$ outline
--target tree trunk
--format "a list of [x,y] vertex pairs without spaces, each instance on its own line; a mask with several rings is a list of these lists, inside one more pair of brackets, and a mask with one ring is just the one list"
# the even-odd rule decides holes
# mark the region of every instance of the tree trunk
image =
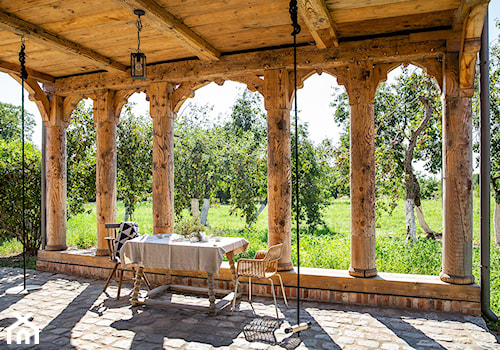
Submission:
[[494,221],[495,241],[496,244],[500,245],[500,204],[495,201],[494,216],[493,221]]
[[434,235],[436,233],[428,227],[423,216],[423,210],[421,209],[420,192],[420,188],[412,167],[412,162],[415,146],[419,136],[427,125],[432,115],[432,108],[429,99],[424,97],[420,97],[420,100],[423,104],[425,108],[424,117],[418,128],[414,132],[412,130],[408,146],[405,152],[404,168],[406,193],[405,200],[405,219],[407,227],[407,235],[405,243],[416,240],[416,228],[414,211],[415,205],[417,208],[417,216],[419,220],[419,223],[424,231],[429,234],[426,230],[427,227]]
[[268,200],[267,196],[266,198],[259,208],[257,212],[256,212],[254,216],[255,220],[250,223],[247,227],[250,228],[252,227],[259,215],[260,215],[267,205],[268,201]]
[[408,198],[406,199],[405,200],[405,207],[404,205],[405,213],[405,219],[407,227],[407,231],[405,243],[406,244],[410,241],[414,242],[416,238],[416,228],[414,212],[415,204],[414,198]]
[[439,238],[437,237],[442,235],[441,234],[431,229],[429,225],[427,223],[424,216],[423,209],[421,205],[417,205],[416,208],[417,216],[419,224],[424,232],[427,234],[427,238]]
[[200,215],[199,203],[199,199],[197,198],[192,198],[191,201],[191,208],[192,216],[195,217],[199,217]]
[[201,212],[201,217],[200,222],[201,224],[206,226],[207,224],[207,219],[210,206],[210,198],[204,198],[203,200],[203,204]]

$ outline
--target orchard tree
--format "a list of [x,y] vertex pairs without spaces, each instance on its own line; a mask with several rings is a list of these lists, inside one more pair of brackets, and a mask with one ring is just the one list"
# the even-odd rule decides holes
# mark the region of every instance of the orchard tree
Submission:
[[[491,141],[490,149],[491,183],[495,198],[494,217],[494,222],[495,238],[496,244],[500,244],[500,37],[496,37],[494,44],[490,48],[490,55],[489,59],[490,67],[489,77],[490,101],[490,119]],[[476,127],[479,127],[478,123],[479,117],[479,105],[478,96],[475,96],[474,104]],[[500,27],[500,23],[497,19],[496,27]],[[476,144],[476,150],[478,150],[478,144]]]
[[[0,139],[7,140],[20,140],[22,131],[22,117],[21,113],[22,109],[20,106],[16,106],[6,103],[0,103]],[[36,123],[32,114],[26,111],[25,111],[24,115],[25,119],[25,140],[31,141],[33,130],[36,125]]]
[[[254,223],[267,204],[267,150],[266,127],[266,114],[262,109],[263,103],[261,95],[245,89],[232,108],[231,119],[224,126],[224,139],[226,143],[222,155],[224,179],[221,183],[221,190],[229,190],[230,196],[231,214],[243,216],[249,226]],[[263,200],[257,210],[255,203],[258,199]]]
[[220,151],[223,146],[220,127],[208,119],[213,108],[206,106],[200,107],[196,105],[189,104],[187,113],[179,116],[175,121],[174,162],[175,166],[174,177],[175,188],[176,214],[179,215],[184,208],[190,207],[192,216],[196,217],[200,216],[199,203],[201,198],[209,199],[216,189],[220,178]]
[[[441,120],[439,111],[441,111],[438,88],[432,79],[425,74],[408,68],[402,68],[402,74],[392,83],[382,83],[377,90],[374,101],[375,117],[375,157],[377,210],[391,213],[396,206],[400,196],[404,191],[405,197],[405,215],[407,230],[407,240],[416,239],[416,230],[414,212],[415,208],[420,225],[427,234],[433,236],[437,234],[426,224],[423,214],[419,184],[413,168],[413,160],[419,160],[424,161],[424,169],[431,173],[436,173],[440,170],[441,162]],[[348,104],[347,93],[342,93],[333,104],[337,107],[334,117],[336,121],[344,125],[344,131],[336,151],[336,163],[343,169],[344,183],[348,182],[349,170],[349,157]]]
[[67,164],[67,203],[69,216],[84,212],[84,204],[95,199],[96,193],[96,134],[93,117],[93,107],[84,101],[80,101],[71,116],[71,119],[66,134]]
[[117,197],[123,200],[125,208],[125,213],[124,222],[131,219],[135,210],[137,202],[147,199],[152,191],[152,141],[153,137],[152,122],[150,116],[137,116],[131,113],[131,105],[127,104],[123,108],[117,128]]

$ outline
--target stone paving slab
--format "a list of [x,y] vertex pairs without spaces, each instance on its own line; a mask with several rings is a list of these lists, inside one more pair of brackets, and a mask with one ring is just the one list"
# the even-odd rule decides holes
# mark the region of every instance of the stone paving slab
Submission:
[[[262,327],[275,323],[275,309],[271,298],[256,298],[253,302],[254,312],[244,296],[233,315],[229,309],[214,317],[210,317],[206,314],[187,310],[153,306],[130,307],[126,296],[132,286],[127,284],[123,289],[120,301],[115,300],[116,287],[110,286],[106,294],[102,292],[104,281],[30,270],[28,283],[41,285],[40,290],[24,296],[6,295],[5,290],[23,283],[22,270],[11,268],[0,268],[0,349],[172,349],[177,350],[229,349],[379,349],[392,350],[425,349],[500,349],[500,345],[494,335],[489,332],[483,318],[451,313],[424,312],[390,308],[378,308],[307,302],[301,303],[301,322],[312,321],[312,328],[291,336],[284,333],[285,327],[295,323],[297,314],[293,302],[287,310],[281,299],[279,303],[280,324],[278,329]],[[12,330],[14,344],[7,345],[7,329],[16,322],[18,314],[25,317],[29,314],[33,316],[32,325],[40,329],[38,345],[15,345],[15,336],[24,330],[33,332],[24,325]],[[167,294],[163,298],[169,298],[176,302],[187,302],[208,305],[208,298]]]

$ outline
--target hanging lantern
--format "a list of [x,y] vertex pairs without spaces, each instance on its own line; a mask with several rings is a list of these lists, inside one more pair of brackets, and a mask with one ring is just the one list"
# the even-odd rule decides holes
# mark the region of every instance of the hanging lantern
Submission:
[[140,33],[143,27],[142,25],[141,18],[145,13],[143,10],[137,9],[133,11],[137,16],[136,24],[137,30],[137,41],[138,43],[137,48],[137,52],[131,52],[131,78],[138,80],[145,80],[147,76],[146,75],[146,56],[140,49]]

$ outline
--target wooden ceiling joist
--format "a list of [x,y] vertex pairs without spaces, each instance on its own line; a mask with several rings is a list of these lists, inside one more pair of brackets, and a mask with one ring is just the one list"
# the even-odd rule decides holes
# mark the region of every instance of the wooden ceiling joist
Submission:
[[[55,82],[55,78],[53,76],[34,70],[28,68],[26,69],[28,76],[42,83],[51,83]],[[11,74],[20,74],[21,70],[21,66],[17,64],[12,63],[0,60],[0,71]]]
[[9,13],[0,10],[0,28],[18,34],[23,34],[28,38],[44,45],[48,47],[56,49],[63,52],[89,59],[106,69],[112,68],[121,71],[126,71],[128,67],[79,44],[66,39],[48,31],[41,27],[21,19]]
[[184,47],[189,50],[200,59],[209,61],[218,60],[221,54],[218,50],[188,27],[165,8],[161,6],[153,0],[113,0],[132,12],[135,9],[141,9],[146,12],[145,16],[149,22],[153,24],[160,31],[169,35],[177,40]]
[[338,46],[338,37],[335,24],[329,11],[324,1],[325,0],[298,0],[298,8],[301,15],[315,41],[318,48],[323,49],[334,46]]

